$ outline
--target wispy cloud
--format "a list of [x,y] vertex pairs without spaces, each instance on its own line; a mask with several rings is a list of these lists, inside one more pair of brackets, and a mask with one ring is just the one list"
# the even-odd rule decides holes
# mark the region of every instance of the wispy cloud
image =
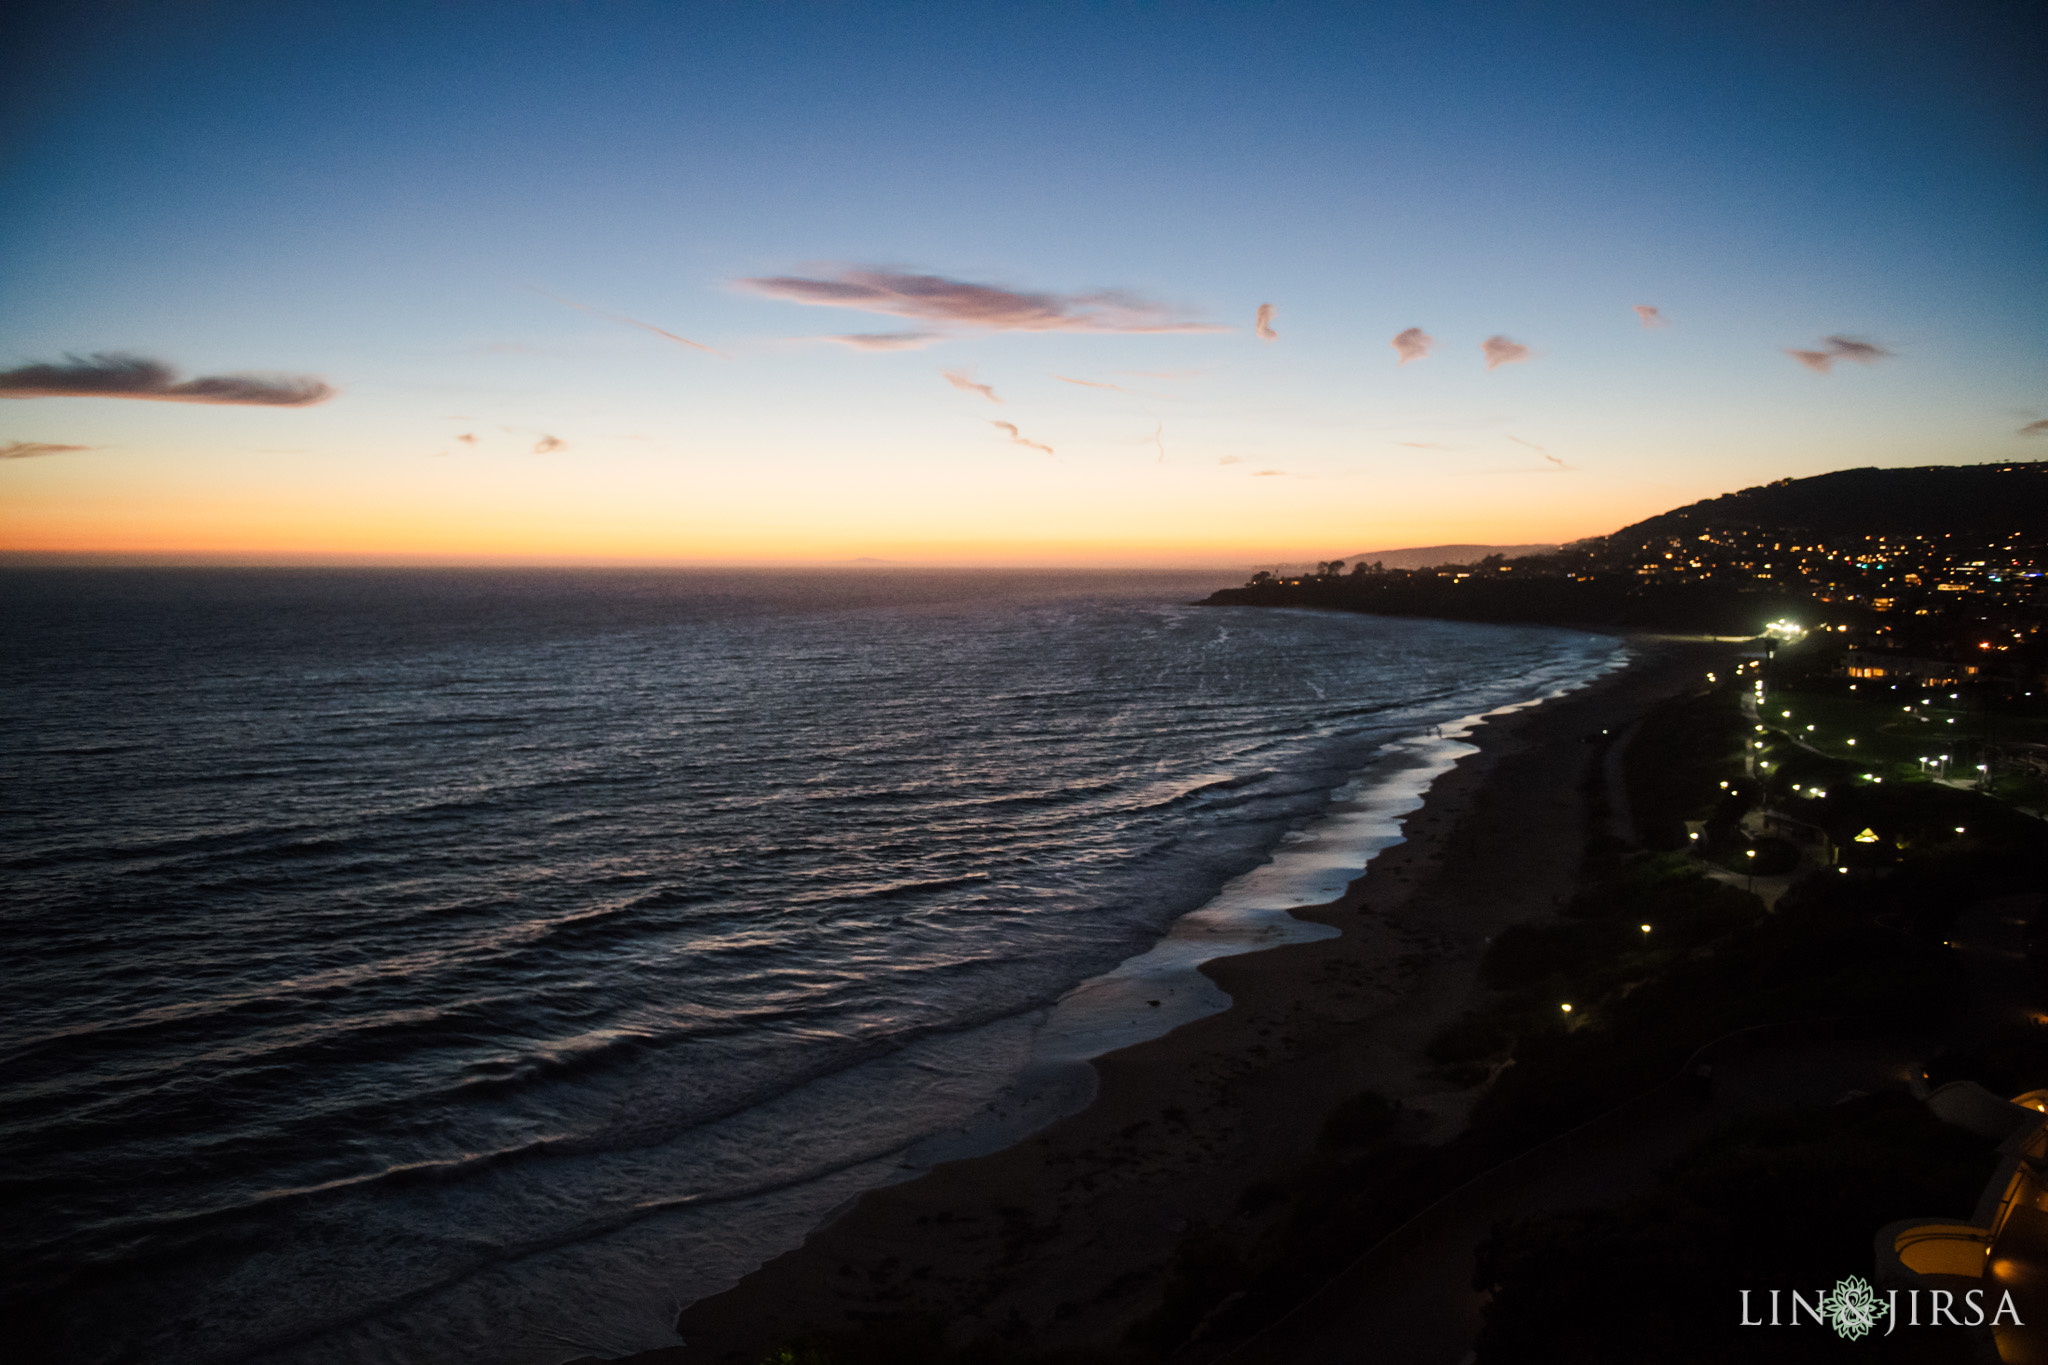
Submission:
[[1128,393],[1133,392],[1121,385],[1071,378],[1063,375],[1053,374],[1054,379],[1073,385]]
[[1257,470],[1251,477],[1277,477],[1285,475],[1285,471],[1275,469]]
[[2031,436],[2048,435],[2048,419],[2041,419],[2029,423],[2019,428],[2017,434],[2024,436]]
[[992,386],[975,382],[970,371],[948,369],[939,371],[949,384],[960,390],[979,394],[992,402],[1000,404],[1004,401],[995,393]]
[[1537,452],[1546,460],[1562,469],[1570,470],[1574,468],[1558,457],[1552,454],[1545,448],[1537,444],[1509,434],[1507,439]]
[[1399,333],[1393,338],[1391,344],[1399,356],[1397,367],[1427,356],[1435,340],[1419,327],[1411,327]]
[[1255,331],[1260,340],[1269,341],[1277,339],[1277,333],[1271,325],[1276,309],[1272,303],[1261,303],[1257,309],[1255,321]]
[[1829,373],[1834,363],[1840,359],[1868,365],[1889,357],[1894,353],[1876,344],[1852,337],[1835,335],[1824,338],[1822,345],[1825,349],[1812,350],[1787,348],[1784,353],[1814,372],[1824,374]]
[[1394,443],[1407,448],[1448,451],[1455,448],[1440,443],[1404,441]]
[[640,329],[687,347],[725,358],[732,358],[717,348],[687,338],[650,323],[574,301],[534,287],[534,292],[564,305],[609,321]]
[[1225,466],[1243,463],[1243,456],[1228,456],[1220,457],[1218,463]]
[[454,439],[469,445],[473,446],[478,442],[478,437],[473,433],[466,432],[457,434]]
[[1659,328],[1668,325],[1668,320],[1662,316],[1659,308],[1651,305],[1638,304],[1631,307],[1639,318],[1642,327],[1649,329]]
[[98,353],[83,357],[68,354],[62,364],[30,364],[0,373],[0,398],[96,397],[228,405],[311,406],[334,396],[335,389],[316,377],[270,374],[206,376],[180,382],[174,369],[163,362],[121,353]]
[[0,444],[0,460],[28,459],[58,454],[91,450],[90,446],[22,441],[17,440]]
[[549,434],[542,436],[532,449],[535,454],[543,454],[566,448],[568,443],[553,435]]
[[735,280],[737,287],[772,298],[806,305],[839,307],[994,331],[1041,331],[1147,333],[1229,331],[1227,327],[1174,317],[1167,307],[1124,291],[1109,290],[1069,295],[1037,291],[1018,291],[926,274],[916,274],[875,266],[852,266],[824,276],[772,276]]
[[942,334],[931,332],[907,331],[905,332],[837,334],[808,338],[847,346],[856,349],[874,351],[889,351],[922,349],[944,339]]
[[1163,463],[1166,457],[1166,452],[1163,442],[1163,419],[1155,418],[1155,431],[1150,439],[1152,443],[1156,445],[1158,452],[1157,463]]
[[1486,368],[1490,371],[1503,365],[1527,362],[1533,356],[1530,348],[1503,335],[1496,334],[1482,342],[1482,348],[1486,358]]
[[1002,421],[992,421],[991,425],[1005,431],[1013,443],[1040,451],[1049,455],[1055,454],[1052,447],[1024,438],[1014,424]]

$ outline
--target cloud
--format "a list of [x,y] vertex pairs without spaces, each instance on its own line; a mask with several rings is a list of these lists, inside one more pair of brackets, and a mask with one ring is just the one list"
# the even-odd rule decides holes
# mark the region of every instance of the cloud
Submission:
[[679,335],[657,326],[625,315],[613,313],[558,296],[534,287],[534,292],[570,307],[613,322],[641,329],[684,346],[725,358],[731,358],[728,354],[710,346]]
[[1448,451],[1454,448],[1440,443],[1403,441],[1394,443],[1403,447],[1419,449]]
[[990,401],[1000,404],[1004,401],[994,391],[992,386],[973,382],[972,371],[952,370],[940,370],[941,375],[953,386],[963,391],[978,393]]
[[1837,357],[1863,364],[1870,364],[1889,357],[1893,354],[1881,346],[1858,339],[1835,335],[1824,339],[1830,352]]
[[1533,355],[1528,347],[1503,335],[1496,334],[1482,342],[1482,348],[1486,357],[1486,368],[1490,371],[1503,365],[1527,362]]
[[1109,290],[1077,295],[1015,291],[933,275],[908,273],[875,266],[846,267],[827,277],[779,276],[745,278],[735,281],[737,287],[772,298],[807,305],[837,307],[995,331],[1041,331],[1143,333],[1229,331],[1227,327],[1174,318],[1164,306],[1123,291]]
[[0,444],[0,460],[27,459],[57,454],[91,450],[90,446],[20,441],[16,440]]
[[2026,436],[2048,435],[2048,419],[2041,419],[2029,423],[2020,428],[2016,434]]
[[1133,392],[1123,386],[1108,383],[1082,380],[1054,374],[1054,379],[1073,385],[1129,393]]
[[1284,476],[1285,471],[1274,469],[1268,469],[1255,472],[1251,477],[1271,477]]
[[1824,374],[1829,373],[1835,360],[1846,360],[1866,365],[1891,357],[1893,353],[1878,345],[1855,338],[1833,335],[1822,340],[1826,350],[1786,349],[1785,353],[1814,372]]
[[813,338],[862,350],[883,351],[921,349],[945,338],[940,333],[911,331],[886,333],[834,334]]
[[475,445],[479,438],[473,433],[461,433],[456,435],[455,439],[469,445]]
[[1546,460],[1560,468],[1569,470],[1574,468],[1561,459],[1548,452],[1546,448],[1518,437],[1509,435],[1507,439],[1536,451],[1543,456]]
[[533,453],[543,454],[566,448],[568,443],[550,434],[543,435],[533,448]]
[[1426,357],[1434,343],[1435,339],[1427,334],[1419,327],[1411,327],[1396,335],[1390,343],[1399,355],[1398,366]]
[[1272,303],[1262,303],[1257,310],[1255,321],[1256,333],[1260,340],[1269,341],[1277,339],[1277,334],[1271,325],[1276,309]]
[[1227,456],[1219,458],[1218,465],[1231,465],[1243,462],[1243,457],[1237,456]]
[[1056,453],[1050,447],[1023,437],[1016,426],[1008,422],[992,421],[991,425],[1007,432],[1013,443],[1041,451],[1049,455]]
[[1663,317],[1658,307],[1639,304],[1631,307],[1638,316],[1642,327],[1649,329],[1659,328],[1668,325],[1668,320]]
[[1155,431],[1150,439],[1156,446],[1158,450],[1158,458],[1157,463],[1163,463],[1166,457],[1166,453],[1163,441],[1163,419],[1155,418]]
[[0,397],[97,397],[229,405],[308,406],[330,399],[336,391],[316,377],[270,374],[205,376],[178,383],[176,370],[162,362],[122,353],[97,353],[83,358],[68,354],[64,364],[30,364],[0,373]]

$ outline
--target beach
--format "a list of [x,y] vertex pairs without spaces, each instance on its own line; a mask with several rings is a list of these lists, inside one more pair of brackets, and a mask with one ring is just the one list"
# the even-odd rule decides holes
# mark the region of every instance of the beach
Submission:
[[1206,962],[1200,970],[1232,998],[1231,1008],[1093,1061],[1100,1087],[1090,1106],[999,1152],[938,1165],[919,1178],[868,1192],[793,1250],[681,1314],[680,1345],[630,1357],[641,1365],[756,1359],[804,1329],[844,1330],[881,1318],[922,1315],[945,1322],[951,1341],[997,1338],[1041,1348],[1112,1346],[1158,1303],[1177,1250],[1203,1232],[1242,1242],[1259,1236],[1274,1213],[1249,1192],[1283,1179],[1312,1156],[1325,1119],[1340,1102],[1367,1090],[1397,1102],[1403,1141],[1441,1144],[1457,1134],[1481,1089],[1447,1081],[1423,1054],[1429,1038],[1479,997],[1478,964],[1489,938],[1511,924],[1547,915],[1571,893],[1606,772],[1588,739],[1621,732],[1653,704],[1698,680],[1732,649],[1712,641],[1640,636],[1629,666],[1542,705],[1496,713],[1469,735],[1474,751],[1432,784],[1402,833],[1337,900],[1293,913],[1337,930],[1335,937]]

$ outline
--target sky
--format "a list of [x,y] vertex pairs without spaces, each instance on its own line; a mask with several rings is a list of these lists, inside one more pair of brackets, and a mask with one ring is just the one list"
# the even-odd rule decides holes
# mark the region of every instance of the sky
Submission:
[[1722,491],[1849,467],[2048,459],[2048,102],[2042,17],[2031,3],[1143,4],[618,3],[580,0],[301,5],[79,1],[10,9],[0,65],[0,552],[293,560],[1255,566],[1412,545],[1568,542]]

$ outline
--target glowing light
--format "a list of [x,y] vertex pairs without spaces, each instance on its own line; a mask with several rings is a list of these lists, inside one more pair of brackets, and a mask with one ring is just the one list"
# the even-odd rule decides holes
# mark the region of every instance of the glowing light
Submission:
[[1565,1003],[1561,1005],[1562,1012],[1567,1013],[1572,1012],[1573,1006],[1569,1003]]

